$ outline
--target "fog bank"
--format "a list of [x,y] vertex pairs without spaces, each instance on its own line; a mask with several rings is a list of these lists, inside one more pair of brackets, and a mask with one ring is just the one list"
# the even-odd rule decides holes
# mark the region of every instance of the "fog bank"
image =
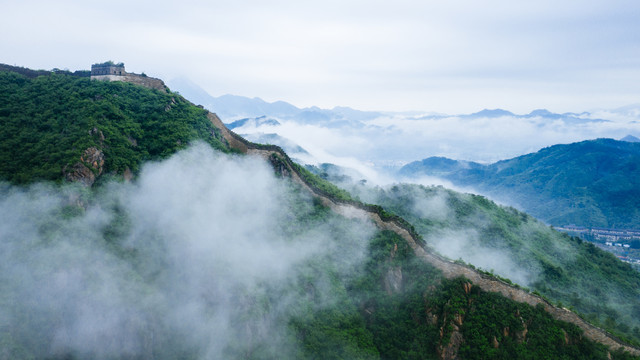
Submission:
[[[23,188],[2,185],[0,201],[0,318],[0,341],[12,358],[74,355],[81,358],[174,358],[185,357],[207,359],[234,358],[244,351],[259,349],[264,353],[294,358],[296,350],[283,318],[295,303],[291,293],[292,285],[310,260],[331,257],[343,273],[358,266],[374,228],[370,223],[351,221],[352,229],[346,234],[335,217],[298,226],[300,218],[313,212],[312,199],[274,176],[272,169],[260,159],[219,154],[201,143],[162,162],[146,164],[135,183],[110,183],[95,192],[71,185],[62,187],[44,184]],[[321,290],[322,277],[318,277],[316,287]]]

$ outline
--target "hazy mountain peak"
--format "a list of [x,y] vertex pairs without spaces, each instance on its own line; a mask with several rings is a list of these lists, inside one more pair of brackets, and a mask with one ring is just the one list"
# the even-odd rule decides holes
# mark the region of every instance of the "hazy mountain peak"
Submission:
[[511,112],[506,110],[500,109],[484,109],[480,111],[469,115],[467,116],[472,117],[480,117],[493,118],[505,116],[513,116],[515,115]]
[[634,136],[629,134],[623,138],[619,140],[621,141],[632,142],[640,142],[640,138]]
[[544,117],[548,118],[550,117],[554,118],[558,118],[562,116],[563,115],[553,113],[546,109],[537,109],[532,111],[527,115],[525,116],[529,117],[533,117],[535,116],[540,117]]
[[226,125],[228,129],[234,129],[246,126],[256,127],[263,126],[277,126],[281,123],[272,118],[263,115],[255,118],[246,118],[234,121]]

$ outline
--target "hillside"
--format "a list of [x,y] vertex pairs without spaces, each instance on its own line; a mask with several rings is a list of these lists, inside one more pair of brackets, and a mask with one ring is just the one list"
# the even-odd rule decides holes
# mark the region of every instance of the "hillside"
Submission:
[[[539,280],[538,284],[542,291],[553,296],[554,301],[558,301],[559,307],[552,305],[537,291],[532,294],[528,290],[512,284],[510,280],[497,278],[485,271],[478,271],[471,265],[465,265],[442,258],[431,250],[433,244],[425,243],[419,232],[410,223],[377,205],[367,205],[353,199],[349,193],[315,177],[292,162],[278,147],[248,144],[248,153],[260,154],[271,162],[278,172],[284,174],[306,187],[337,212],[360,218],[364,216],[373,220],[379,228],[398,234],[421,260],[441,271],[446,279],[468,278],[482,290],[499,294],[513,300],[543,309],[557,320],[566,321],[578,326],[588,338],[615,347],[621,346],[619,341],[589,324],[572,312],[562,307],[560,299],[567,294],[567,289],[572,290],[569,302],[589,312],[590,321],[597,323],[606,316],[603,326],[629,341],[640,334],[636,316],[627,311],[637,312],[638,273],[611,255],[577,238],[572,238],[554,231],[525,214],[510,209],[506,211],[494,203],[480,196],[472,196],[473,202],[460,196],[456,209],[461,211],[462,215],[452,216],[445,212],[444,231],[455,231],[460,229],[454,223],[468,221],[480,231],[487,225],[491,239],[496,247],[512,247],[514,251],[522,244],[525,248],[519,250],[532,256],[527,262],[540,262],[550,279]],[[388,270],[384,278],[385,289],[399,288],[401,285],[392,285],[403,278],[402,265]],[[405,212],[420,225],[433,224],[434,218],[442,219],[442,214],[426,216],[401,205]],[[455,330],[451,336],[460,340],[453,348],[453,353],[442,350],[438,352],[441,356],[455,358],[464,340]],[[363,184],[349,190],[368,199],[370,189],[362,191]],[[560,267],[565,265],[571,268],[580,267],[580,273],[567,276]],[[573,257],[569,252],[572,243],[576,243],[582,258]],[[534,246],[510,241],[509,236],[522,236],[525,242],[532,242]],[[487,224],[471,220],[479,217],[496,217]],[[593,279],[609,291],[591,288]],[[633,347],[624,347],[635,354],[640,354],[640,350]],[[509,357],[516,358],[524,355],[513,351]],[[374,197],[375,201],[386,202],[382,197]],[[530,251],[536,245],[541,253]],[[411,203],[410,199],[403,199],[401,203]],[[238,137],[230,132],[224,136]],[[392,209],[394,205],[387,203],[387,209]],[[582,303],[581,296],[585,296],[586,301]],[[525,229],[520,229],[523,221]],[[472,210],[481,210],[477,214]]]
[[640,144],[609,139],[599,139],[564,145],[557,145],[545,148],[537,152],[487,165],[437,158],[431,158],[405,165],[399,172],[402,176],[413,177],[423,175],[436,176],[450,181],[456,186],[472,188],[497,200],[517,207],[550,224],[557,225],[573,224],[590,227],[625,228],[640,228]]
[[90,184],[102,174],[112,174],[135,173],[143,161],[162,159],[197,139],[204,140],[218,150],[229,151],[221,141],[218,131],[207,118],[208,112],[193,105],[177,94],[160,92],[123,82],[92,81],[88,78],[66,74],[50,73],[46,76],[29,78],[14,72],[0,72],[0,178],[18,184],[41,180],[58,181],[63,179],[80,180]]
[[[43,161],[15,162],[13,171],[25,175],[13,180],[11,170],[2,176],[22,187],[2,186],[2,213],[5,220],[0,228],[0,345],[6,358],[245,358],[323,358],[417,358],[474,359],[497,358],[631,358],[616,349],[624,344],[603,332],[590,327],[573,314],[498,279],[433,255],[410,223],[376,205],[365,205],[291,161],[279,147],[251,144],[226,129],[215,115],[203,111],[176,95],[157,92],[129,84],[92,82],[67,75],[56,74],[33,79],[40,86],[39,99],[53,99],[67,87],[86,86],[86,92],[107,89],[103,99],[88,100],[66,116],[77,119],[67,132],[40,124],[66,125],[53,109],[41,116],[34,111],[23,117],[20,112],[37,106],[29,96],[11,98],[0,113],[0,121],[15,127],[0,140],[14,144],[36,130],[41,149],[62,151],[64,156],[54,157],[59,165],[42,172]],[[93,187],[27,184],[47,179],[63,183],[65,165],[76,164],[88,145],[93,145],[104,153],[104,171],[95,173]],[[28,79],[14,74],[4,74],[17,94]],[[109,174],[125,174],[128,168],[133,172],[134,182],[109,181]],[[129,140],[130,128],[122,123],[145,130],[141,136]],[[211,147],[255,156],[225,155]],[[149,145],[165,141],[166,149]],[[626,350],[640,354],[640,350],[628,346]],[[38,155],[25,144],[22,149]],[[64,111],[64,102],[54,110]],[[104,99],[99,108],[91,105]]]
[[580,239],[555,231],[528,215],[511,208],[502,207],[481,196],[460,193],[440,187],[429,187],[407,184],[400,184],[386,188],[370,188],[360,185],[349,188],[352,193],[357,194],[364,201],[378,204],[409,221],[430,247],[452,259],[460,259],[477,267],[513,281],[575,310],[591,321],[607,327],[627,337],[640,339],[640,307],[636,299],[640,298],[640,276],[636,271],[613,256]]

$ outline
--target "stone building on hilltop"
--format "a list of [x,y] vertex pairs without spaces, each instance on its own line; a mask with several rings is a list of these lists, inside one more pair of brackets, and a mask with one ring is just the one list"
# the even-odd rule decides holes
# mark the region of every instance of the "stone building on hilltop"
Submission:
[[107,75],[118,76],[122,76],[126,75],[125,66],[124,68],[124,63],[113,63],[112,61],[108,61],[104,63],[94,64],[91,67],[91,74],[92,78],[95,76],[103,76]]
[[111,61],[106,61],[108,62],[93,64],[91,67],[91,80],[118,81],[127,82],[164,92],[168,92],[166,86],[162,80],[146,76],[144,73],[140,75],[133,73],[126,73],[124,63],[115,63]]

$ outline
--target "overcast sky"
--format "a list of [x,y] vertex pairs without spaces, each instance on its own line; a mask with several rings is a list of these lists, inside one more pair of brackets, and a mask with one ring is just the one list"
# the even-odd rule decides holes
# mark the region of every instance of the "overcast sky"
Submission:
[[125,63],[127,70],[162,78],[187,77],[216,97],[227,93],[262,98],[268,101],[284,100],[300,107],[315,105],[322,107],[347,106],[365,110],[415,110],[462,113],[488,108],[503,108],[523,114],[539,107],[558,112],[612,108],[640,102],[640,2],[633,0],[440,1],[410,0],[385,1],[369,0],[275,1],[240,0],[230,1],[162,0],[60,1],[0,0],[0,32],[0,62],[39,69],[66,68],[71,70],[88,69],[92,63],[110,60]]

